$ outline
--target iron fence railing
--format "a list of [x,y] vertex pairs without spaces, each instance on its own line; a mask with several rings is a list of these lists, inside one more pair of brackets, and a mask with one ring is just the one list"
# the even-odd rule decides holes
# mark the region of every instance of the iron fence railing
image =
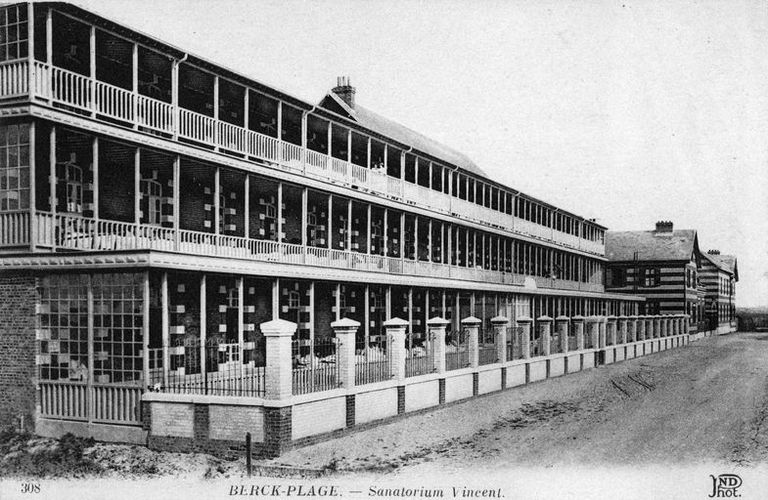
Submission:
[[339,367],[336,359],[337,347],[336,338],[319,338],[312,343],[306,340],[293,340],[292,345],[293,360],[292,381],[292,393],[296,395],[329,390],[337,388],[340,382]]
[[431,349],[425,346],[414,346],[407,350],[405,364],[405,376],[410,377],[427,374],[434,372],[434,357]]
[[470,356],[467,329],[461,329],[446,338],[445,359],[446,357],[446,371],[456,370],[470,366]]
[[265,366],[256,364],[251,355],[249,361],[244,360],[243,347],[238,343],[215,337],[206,340],[205,346],[201,347],[200,339],[190,338],[180,339],[168,348],[171,364],[165,373],[163,365],[163,348],[149,349],[150,389],[159,392],[229,396],[263,397],[265,390]]
[[356,345],[355,364],[355,385],[361,385],[384,381],[390,379],[392,374],[388,356],[386,342],[382,341],[372,342],[358,341]]

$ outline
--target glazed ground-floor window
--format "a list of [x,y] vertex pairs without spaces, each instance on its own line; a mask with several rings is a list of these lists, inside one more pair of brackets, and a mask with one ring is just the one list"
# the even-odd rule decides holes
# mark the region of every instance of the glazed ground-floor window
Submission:
[[[129,383],[142,381],[143,374],[143,275],[138,273],[100,273],[92,275],[80,274],[49,275],[42,278],[39,290],[40,301],[38,339],[39,354],[37,358],[38,372],[41,380],[88,381],[99,383]],[[89,326],[89,314],[94,320]]]

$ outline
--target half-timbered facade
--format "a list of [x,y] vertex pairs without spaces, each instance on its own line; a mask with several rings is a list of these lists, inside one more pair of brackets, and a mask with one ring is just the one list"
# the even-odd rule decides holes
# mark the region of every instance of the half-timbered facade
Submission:
[[735,297],[735,285],[738,280],[738,271],[736,257],[731,255],[722,255],[719,250],[710,250],[702,254],[702,265],[700,273],[702,283],[705,289],[705,313],[709,326],[709,330],[713,330],[720,334],[734,332],[737,328]]
[[[670,329],[656,329],[656,337],[676,334],[680,338],[660,340],[628,333],[627,317],[645,309],[640,293],[605,292],[605,227],[492,180],[466,156],[360,106],[348,79],[343,79],[317,103],[307,102],[74,6],[41,2],[0,6],[0,204],[0,325],[5,333],[0,348],[5,377],[0,382],[0,422],[21,421],[48,436],[72,430],[105,439],[145,442],[148,431],[163,446],[197,435],[178,422],[206,422],[205,439],[226,444],[240,438],[240,416],[263,423],[265,450],[273,438],[290,442],[309,436],[372,419],[387,404],[372,404],[366,418],[354,413],[356,387],[379,382],[395,403],[395,413],[410,411],[410,398],[428,406],[488,387],[507,388],[505,361],[519,360],[523,383],[576,370],[684,344],[679,318],[666,318]],[[401,377],[419,377],[435,394],[410,396]],[[405,351],[386,333],[402,319]],[[443,374],[447,369],[469,379],[456,392]],[[495,366],[493,377],[461,371],[484,364]],[[319,417],[297,410],[316,397]],[[214,406],[199,407],[203,397],[221,397]],[[511,330],[493,329],[502,315]],[[348,344],[338,340],[356,324]],[[528,358],[538,358],[539,368],[526,368]],[[611,355],[594,353],[604,345],[611,345]],[[441,334],[427,335],[429,320]],[[547,356],[560,353],[552,366]]]
[[675,230],[671,221],[659,221],[653,231],[608,231],[606,235],[606,256],[608,260],[606,276],[606,290],[617,293],[625,293],[644,296],[646,300],[644,306],[645,314],[689,314],[693,331],[703,318],[703,299],[704,289],[700,282],[701,258],[696,230]]

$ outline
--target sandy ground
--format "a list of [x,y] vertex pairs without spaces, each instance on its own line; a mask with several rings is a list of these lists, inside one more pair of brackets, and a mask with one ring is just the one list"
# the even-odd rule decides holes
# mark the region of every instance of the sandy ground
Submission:
[[476,469],[491,473],[516,467],[661,465],[714,463],[749,466],[768,462],[768,381],[768,334],[747,333],[704,339],[681,348],[500,393],[293,451],[270,463],[319,468],[326,467],[348,472],[373,473],[411,477],[437,474],[443,475]]

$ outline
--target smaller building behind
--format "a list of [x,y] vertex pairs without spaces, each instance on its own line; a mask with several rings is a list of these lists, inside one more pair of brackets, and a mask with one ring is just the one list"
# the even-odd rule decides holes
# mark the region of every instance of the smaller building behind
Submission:
[[607,263],[606,291],[639,295],[646,297],[645,314],[690,314],[691,332],[705,331],[707,327],[704,311],[706,288],[701,281],[702,257],[699,248],[697,231],[693,229],[675,229],[672,221],[658,221],[655,230],[645,231],[608,231],[605,238]]

